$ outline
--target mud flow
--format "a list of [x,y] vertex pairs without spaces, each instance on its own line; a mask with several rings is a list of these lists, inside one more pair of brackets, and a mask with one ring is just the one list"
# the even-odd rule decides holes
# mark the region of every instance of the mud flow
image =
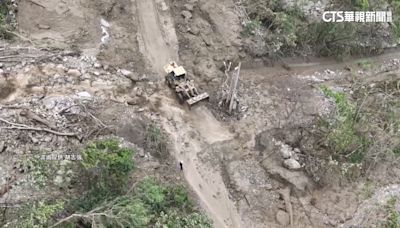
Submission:
[[[3,39],[3,23],[0,19],[0,227],[18,227],[18,218],[28,215],[16,210],[2,209],[3,204],[28,205],[82,195],[88,181],[78,161],[58,161],[51,163],[31,163],[52,153],[64,157],[82,153],[90,143],[109,138],[116,138],[120,146],[134,150],[135,170],[128,178],[133,187],[126,192],[135,193],[135,186],[149,176],[162,183],[184,186],[194,203],[193,209],[177,208],[160,217],[136,222],[148,222],[142,227],[151,226],[155,219],[162,224],[164,220],[186,215],[186,210],[206,216],[215,228],[268,227],[385,227],[389,224],[396,224],[400,206],[399,129],[400,52],[395,48],[379,56],[343,57],[342,61],[329,57],[322,58],[308,50],[291,50],[287,55],[281,50],[291,37],[271,43],[282,32],[277,19],[295,2],[278,0],[279,9],[273,8],[272,1],[194,0],[52,0],[6,1],[10,8],[5,22],[14,38],[10,40]],[[211,100],[200,102],[190,109],[180,103],[174,89],[167,86],[164,66],[173,60],[185,69],[185,77],[192,80],[198,91],[208,93]],[[32,212],[30,216],[44,223],[39,227],[50,227],[58,222],[73,221],[83,227],[100,225],[91,210],[86,214],[75,214],[69,211],[70,204],[65,204],[62,209],[43,222]],[[318,13],[318,9],[325,9],[325,2],[305,1],[302,11]],[[203,217],[183,218],[177,226],[196,227]],[[225,102],[233,100],[238,105],[230,114]],[[129,227],[122,220],[111,224],[123,227]],[[238,79],[234,84],[233,72],[240,72]],[[263,15],[265,20],[258,22],[257,14]],[[195,225],[186,225],[185,220],[194,221]],[[115,219],[107,214],[104,219]]]

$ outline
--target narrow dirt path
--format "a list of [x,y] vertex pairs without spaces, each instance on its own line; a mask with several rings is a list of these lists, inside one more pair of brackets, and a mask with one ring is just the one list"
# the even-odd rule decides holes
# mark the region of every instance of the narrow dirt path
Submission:
[[[209,110],[204,107],[199,107],[194,110],[187,112],[177,105],[175,101],[171,99],[163,92],[150,98],[152,101],[160,100],[162,105],[161,110],[160,122],[164,129],[170,134],[174,148],[174,154],[177,161],[183,161],[184,165],[184,174],[186,179],[198,196],[203,207],[212,219],[215,227],[240,228],[240,219],[235,206],[229,198],[229,193],[223,181],[221,174],[214,170],[209,164],[205,164],[198,159],[198,153],[211,144],[220,141],[232,139],[233,135],[216,120]],[[161,24],[160,17],[164,17],[161,21],[168,21],[165,15],[168,11],[168,8],[163,0],[137,0],[137,12],[140,24],[140,28],[139,41],[141,42],[143,55],[147,57],[150,64],[156,72],[163,76],[164,74],[162,67],[171,60],[178,60],[176,35],[171,23]],[[201,136],[198,138],[190,137],[193,133]],[[159,14],[159,10],[163,11],[163,15]]]
[[[178,43],[175,32],[171,27],[165,27],[161,25],[160,20],[161,15],[158,12],[157,6],[154,0],[136,0],[137,4],[137,12],[139,23],[139,29],[140,33],[138,35],[143,54],[148,58],[150,64],[153,66],[154,70],[162,76],[164,72],[162,67],[170,61],[174,60],[178,60],[178,56],[176,48]],[[165,2],[161,1],[156,1],[163,6],[160,10],[168,11],[168,7],[166,6]]]
[[[232,139],[233,135],[216,120],[209,110],[204,107],[200,106],[189,112],[187,112],[179,107],[176,107],[174,101],[165,97],[157,97],[162,100],[161,110],[162,114],[160,121],[163,127],[170,135],[174,146],[175,156],[178,161],[183,161],[184,167],[184,175],[186,179],[200,199],[203,207],[208,213],[213,220],[215,227],[241,228],[239,215],[235,206],[229,197],[229,193],[223,181],[221,174],[210,164],[206,164],[198,159],[198,153],[209,146],[211,142],[213,143]],[[196,128],[204,123],[205,125],[200,129]]]

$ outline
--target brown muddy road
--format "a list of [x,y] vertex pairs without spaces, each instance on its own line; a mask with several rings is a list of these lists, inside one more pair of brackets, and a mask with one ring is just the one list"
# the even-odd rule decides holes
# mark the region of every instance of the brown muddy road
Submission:
[[[221,174],[215,171],[207,164],[202,163],[196,156],[204,148],[210,144],[221,141],[233,139],[233,135],[218,122],[208,109],[204,107],[199,107],[189,112],[176,105],[173,99],[168,98],[167,94],[160,94],[149,98],[154,101],[159,100],[162,104],[160,110],[162,114],[159,121],[171,137],[174,148],[174,155],[177,161],[183,161],[185,178],[197,195],[202,205],[212,219],[215,227],[228,227],[230,228],[241,227],[239,216],[234,204],[229,198],[228,190],[224,184]],[[175,32],[168,16],[168,8],[163,0],[156,1],[150,0],[137,0],[137,12],[140,24],[140,35],[139,40],[142,52],[147,58],[154,71],[162,75],[164,74],[162,67],[170,61],[174,60],[178,61],[177,41]],[[194,134],[199,137],[190,137]],[[162,24],[159,21],[168,22]]]

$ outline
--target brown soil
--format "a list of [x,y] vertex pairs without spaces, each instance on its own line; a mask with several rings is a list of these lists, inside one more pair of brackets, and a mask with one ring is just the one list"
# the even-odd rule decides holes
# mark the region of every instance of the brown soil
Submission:
[[[107,135],[115,135],[140,152],[137,156],[142,176],[149,174],[173,181],[179,181],[181,176],[174,167],[181,160],[185,166],[183,176],[201,206],[214,222],[215,227],[286,227],[276,220],[277,211],[287,210],[279,191],[289,187],[292,193],[290,199],[293,209],[294,227],[333,227],[341,225],[366,224],[359,221],[365,215],[365,210],[357,206],[365,199],[360,198],[365,181],[361,178],[351,182],[343,179],[340,172],[319,164],[319,156],[328,156],[313,149],[318,143],[310,132],[314,129],[317,118],[331,112],[332,105],[323,95],[319,88],[322,84],[346,87],[353,75],[347,69],[360,70],[356,60],[339,63],[332,60],[315,58],[308,62],[297,59],[285,59],[286,66],[265,67],[262,59],[251,59],[243,64],[239,93],[243,110],[237,119],[219,112],[217,90],[224,76],[221,68],[225,59],[236,63],[246,56],[242,48],[240,35],[241,25],[233,1],[187,0],[173,0],[71,1],[67,3],[60,0],[49,1],[34,0],[37,4],[21,0],[18,13],[19,31],[31,39],[36,48],[45,47],[78,50],[82,57],[56,57],[43,61],[10,65],[13,69],[9,74],[10,82],[0,83],[0,103],[11,102],[32,108],[44,117],[54,120],[61,130],[77,132],[88,136],[85,140],[100,138]],[[200,85],[200,89],[212,94],[211,103],[188,110],[178,104],[173,93],[163,83],[163,65],[172,60],[178,61]],[[51,149],[63,151],[67,148],[81,148],[84,144],[78,140],[18,131],[6,131],[1,129],[0,139],[22,155],[26,149]],[[167,134],[169,156],[158,157],[147,148],[145,132],[150,124],[154,124]],[[277,141],[301,150],[299,160],[307,166],[295,171],[284,168]],[[93,109],[94,116],[60,117],[58,106],[72,105],[85,99],[92,99],[86,104]],[[101,18],[109,23],[110,42],[101,45]],[[30,124],[34,123],[19,117],[18,111],[0,109],[1,116]],[[394,183],[384,183],[373,198],[364,204],[369,207],[378,199],[388,198],[384,186]],[[368,60],[384,65],[385,60],[399,58],[400,54],[396,52]],[[6,149],[7,153],[0,154],[0,159],[6,168],[17,159],[10,156],[11,151]],[[382,166],[374,176],[385,179],[388,166]],[[395,182],[399,180],[400,172],[394,168],[390,174]],[[79,75],[68,74],[68,69],[79,69]],[[132,73],[127,76],[120,73],[119,69],[128,69]],[[398,65],[392,64],[391,73],[398,73]],[[103,124],[113,126],[107,132],[103,132]],[[370,76],[383,73],[369,72]],[[53,142],[59,142],[58,147],[53,147]],[[304,159],[308,155],[312,155],[312,159]]]

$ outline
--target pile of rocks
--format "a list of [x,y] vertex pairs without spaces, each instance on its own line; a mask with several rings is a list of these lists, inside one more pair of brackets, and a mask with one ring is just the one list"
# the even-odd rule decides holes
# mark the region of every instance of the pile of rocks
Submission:
[[280,141],[273,140],[275,141],[275,145],[279,147],[279,150],[280,154],[284,160],[283,162],[283,166],[288,169],[291,170],[299,170],[305,166],[303,165],[301,165],[299,161],[299,154],[302,152],[297,148],[293,148],[290,146]]

